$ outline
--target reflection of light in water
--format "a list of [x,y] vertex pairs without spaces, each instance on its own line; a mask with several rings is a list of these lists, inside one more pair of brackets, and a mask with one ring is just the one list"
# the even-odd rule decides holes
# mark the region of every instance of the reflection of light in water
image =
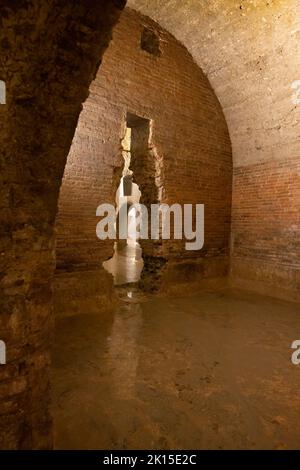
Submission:
[[140,254],[141,250],[139,244],[131,241],[124,249],[120,252],[116,251],[111,259],[103,263],[104,268],[110,273],[114,276],[114,285],[120,285],[133,282],[138,282],[143,268],[143,261]]
[[131,312],[131,316],[123,312],[115,315],[110,338],[107,358],[109,367],[111,368],[111,383],[114,388],[114,392],[123,398],[128,399],[134,397],[138,362],[139,360],[139,350],[137,340],[140,335],[140,331],[143,323],[141,312],[142,312],[140,305],[136,304],[130,306]]
[[[109,273],[113,275],[115,285],[123,285],[127,283],[134,283],[139,281],[143,267],[142,252],[140,245],[137,241],[139,237],[140,227],[138,220],[139,211],[136,211],[136,207],[129,207],[127,218],[127,240],[124,240],[125,246],[120,243],[115,243],[114,254],[112,258],[107,261],[103,262],[103,266]],[[124,196],[123,185],[122,178],[116,195],[117,211],[125,204],[134,204],[139,202],[141,195],[138,185],[136,183],[132,183],[132,192],[131,196]]]

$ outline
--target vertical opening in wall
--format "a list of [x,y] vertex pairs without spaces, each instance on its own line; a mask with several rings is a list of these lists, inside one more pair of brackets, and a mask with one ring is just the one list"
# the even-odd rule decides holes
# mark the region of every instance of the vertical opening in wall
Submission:
[[[142,194],[138,185],[135,181],[135,173],[132,168],[132,164],[138,167],[138,160],[136,159],[137,149],[147,149],[148,145],[150,129],[150,124],[149,120],[128,113],[126,117],[126,124],[125,133],[122,143],[122,153],[124,164],[122,175],[116,194],[116,212],[117,214],[116,227],[117,240],[114,245],[114,254],[112,258],[104,262],[103,267],[114,276],[114,285],[123,285],[131,283],[137,283],[140,279],[141,274],[143,267],[142,250],[139,241],[140,232],[141,232],[140,214],[135,205],[141,202]],[[119,227],[124,222],[121,217],[126,217],[127,221],[127,238],[123,239],[119,238]]]

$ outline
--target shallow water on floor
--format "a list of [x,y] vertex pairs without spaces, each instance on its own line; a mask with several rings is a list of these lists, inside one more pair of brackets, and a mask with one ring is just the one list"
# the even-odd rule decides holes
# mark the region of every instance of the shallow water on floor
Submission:
[[53,361],[53,392],[56,447],[74,449],[202,449],[259,448],[280,449],[300,447],[299,392],[300,367],[291,363],[291,343],[300,337],[300,314],[299,305],[252,294],[231,291],[202,293],[188,297],[168,298],[154,297],[148,300],[134,289],[129,297],[123,288],[121,297],[125,300],[112,314],[83,314],[57,320]]

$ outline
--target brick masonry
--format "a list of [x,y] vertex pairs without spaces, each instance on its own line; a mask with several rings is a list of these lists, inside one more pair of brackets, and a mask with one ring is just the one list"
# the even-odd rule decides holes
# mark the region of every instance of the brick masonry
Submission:
[[278,296],[299,300],[300,295],[300,158],[286,158],[281,160],[269,161],[247,166],[239,167],[234,169],[234,181],[232,219],[232,248],[231,273],[235,284],[244,287],[249,287]]
[[[300,121],[299,117],[300,107],[292,99],[293,93],[292,84],[300,78],[300,2],[296,0],[229,0],[223,1],[187,0],[183,2],[179,0],[128,0],[128,4],[157,21],[185,45],[208,78],[222,106],[229,130],[232,146],[234,174],[231,281],[235,284],[287,298],[300,299],[299,284],[299,223],[300,201],[298,192],[300,143],[299,137]],[[274,209],[274,218],[265,212],[267,204]]]
[[[114,37],[106,53],[100,70],[90,89],[90,95],[84,105],[68,159],[61,189],[57,225],[57,266],[59,270],[88,269],[101,266],[101,262],[113,254],[113,243],[97,240],[95,231],[98,220],[95,215],[97,206],[101,203],[114,201],[116,186],[116,176],[122,167],[121,144],[126,112],[152,120],[152,135],[149,151],[159,164],[159,170],[152,176],[156,182],[159,195],[158,200],[167,203],[205,203],[205,246],[200,252],[187,252],[182,242],[174,241],[163,243],[156,251],[156,255],[172,261],[168,266],[183,262],[181,275],[178,266],[172,276],[172,281],[185,282],[188,264],[195,274],[188,282],[201,278],[226,275],[228,267],[232,172],[231,148],[227,128],[220,105],[206,78],[185,48],[172,36],[151,20],[130,9],[125,9],[119,23],[114,30]],[[160,55],[153,55],[139,47],[144,26],[157,32],[160,38]]]
[[[55,259],[53,228],[62,174],[81,108],[103,51],[109,42],[111,29],[119,15],[122,1],[21,1],[2,0],[1,7],[0,77],[7,84],[7,104],[0,109],[1,189],[1,306],[0,324],[1,338],[6,341],[8,365],[0,368],[0,448],[50,448],[52,444],[49,375],[52,323],[51,288]],[[184,7],[181,0],[152,1],[140,0],[139,5],[185,44],[208,76],[223,107],[233,143],[234,171],[232,250],[231,272],[236,281],[261,289],[266,287],[276,295],[280,289],[296,297],[299,289],[299,117],[291,99],[291,83],[299,77],[299,2],[295,0],[254,2],[186,1]],[[62,229],[71,247],[61,237],[58,241],[58,266],[64,269],[97,265],[111,253],[111,244],[100,244],[95,238],[95,206],[108,197],[113,198],[114,174],[120,170],[120,144],[122,123],[126,109],[154,120],[153,145],[164,163],[164,201],[176,201],[179,193],[183,202],[208,201],[209,213],[217,216],[207,220],[208,236],[205,249],[196,260],[200,278],[204,270],[201,261],[206,260],[205,269],[212,275],[227,272],[231,171],[229,138],[220,107],[205,77],[193,62],[186,49],[160,28],[162,55],[154,57],[139,49],[140,23],[135,14],[128,12],[116,30],[116,37],[104,61],[103,82],[96,81],[91,88],[91,98],[86,102],[68,162],[60,203],[64,210],[58,223],[58,235]],[[190,258],[186,260],[180,246],[171,245],[174,251],[174,268],[168,279],[194,281]],[[85,174],[79,162],[81,156],[88,157],[90,170]],[[65,205],[68,192],[71,200],[83,206]],[[94,283],[99,292],[104,285],[101,278]],[[74,186],[68,176],[73,172],[77,174]],[[83,210],[90,215],[80,220]]]
[[0,449],[43,449],[52,447],[52,423],[50,409],[50,354],[53,321],[52,308],[52,283],[55,265],[54,228],[59,189],[65,164],[76,126],[82,103],[87,97],[89,86],[98,68],[100,59],[111,38],[111,31],[121,12],[124,2],[117,0],[100,0],[92,5],[89,0],[58,2],[54,0],[45,1],[41,0],[16,2],[1,1],[0,14],[1,37],[0,46],[0,78],[5,80],[7,88],[7,105],[0,105],[0,192],[1,196],[0,219],[0,251],[1,255],[0,274],[0,339],[6,342],[7,364],[0,367]]

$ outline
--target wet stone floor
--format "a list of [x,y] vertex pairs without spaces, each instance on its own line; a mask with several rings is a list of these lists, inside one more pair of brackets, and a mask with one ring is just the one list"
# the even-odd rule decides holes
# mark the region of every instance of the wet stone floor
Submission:
[[291,363],[291,343],[300,337],[300,312],[299,305],[243,292],[226,290],[221,292],[199,294],[187,297],[138,299],[135,292],[111,314],[92,314],[86,313],[57,320],[53,356],[53,411],[55,426],[55,446],[59,449],[282,449],[300,449],[300,367]]

